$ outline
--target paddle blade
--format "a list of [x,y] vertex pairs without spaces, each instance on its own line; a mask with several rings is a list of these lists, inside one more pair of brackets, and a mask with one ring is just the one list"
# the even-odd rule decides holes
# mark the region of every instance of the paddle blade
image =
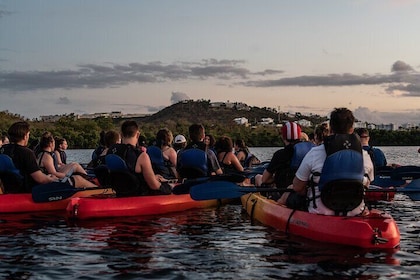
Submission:
[[190,194],[192,199],[197,200],[223,199],[236,198],[240,197],[248,192],[259,192],[258,188],[247,188],[241,187],[232,182],[222,181],[214,181],[212,182],[207,182],[193,186],[191,189]]
[[48,202],[60,200],[68,198],[75,194],[77,192],[84,189],[77,189],[70,185],[66,183],[56,182],[51,183],[38,185],[33,187],[32,192],[32,197],[35,202]]
[[420,199],[420,179],[415,179],[417,180],[414,180],[404,187],[396,189],[398,190],[396,191],[403,193],[409,197],[414,201],[419,201]]

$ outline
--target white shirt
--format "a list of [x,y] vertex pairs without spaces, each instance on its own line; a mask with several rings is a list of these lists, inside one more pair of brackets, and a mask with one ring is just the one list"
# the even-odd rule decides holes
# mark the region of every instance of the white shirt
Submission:
[[[323,144],[318,146],[314,147],[307,153],[302,162],[299,168],[296,173],[296,177],[300,180],[305,182],[309,182],[313,173],[317,172],[321,173],[327,155]],[[313,193],[311,188],[308,188],[307,195],[311,202],[309,205],[308,210],[311,214],[312,213],[327,215],[334,215],[335,213],[324,205],[323,204],[320,197],[320,193],[318,188],[316,185],[315,190],[315,196],[318,197],[315,201],[317,208],[314,208],[312,197]],[[373,180],[374,176],[374,171],[373,164],[369,155],[366,151],[362,150],[364,167],[365,174],[369,176],[370,180]],[[364,200],[360,205],[351,211],[347,212],[347,216],[354,216],[360,214],[365,208]],[[369,181],[364,178],[363,184],[368,187]],[[316,176],[314,178],[314,182],[318,183],[320,177]]]

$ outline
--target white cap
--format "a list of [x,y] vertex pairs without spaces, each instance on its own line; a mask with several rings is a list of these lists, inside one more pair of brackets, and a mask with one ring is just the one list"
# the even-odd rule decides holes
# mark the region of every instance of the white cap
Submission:
[[186,139],[183,135],[179,134],[181,135],[177,135],[174,139],[174,143],[185,143],[186,141]]

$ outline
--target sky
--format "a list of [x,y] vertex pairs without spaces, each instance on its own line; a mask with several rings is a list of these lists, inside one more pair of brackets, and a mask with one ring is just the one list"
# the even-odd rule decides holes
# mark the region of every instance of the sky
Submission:
[[184,99],[241,102],[253,106],[274,108],[282,112],[327,115],[336,107],[348,107],[359,120],[374,123],[420,123],[420,0],[319,0],[211,0],[155,0],[151,1],[131,0],[112,1],[104,0],[0,0],[0,112],[5,110],[32,119],[44,115],[121,111],[125,113],[152,113]]

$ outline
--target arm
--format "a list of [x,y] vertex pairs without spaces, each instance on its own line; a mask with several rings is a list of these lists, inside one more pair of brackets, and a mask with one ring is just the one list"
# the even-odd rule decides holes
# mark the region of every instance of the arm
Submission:
[[230,153],[230,157],[231,163],[235,168],[238,171],[242,171],[240,172],[244,171],[244,169],[242,165],[240,163],[237,157],[232,153]]
[[56,176],[58,178],[62,178],[66,177],[66,174],[61,172],[59,172],[56,170],[52,156],[50,154],[44,153],[42,157],[41,163],[48,173],[49,174]]
[[157,179],[154,173],[150,159],[150,158],[147,153],[141,153],[141,154],[137,159],[135,170],[136,173],[142,173],[145,180],[150,189],[155,190],[159,190],[161,185],[161,184]]
[[57,177],[55,176],[49,176],[43,173],[41,173],[43,172],[39,170],[30,174],[31,176],[34,180],[36,182],[39,184],[44,184],[56,181],[57,179]]
[[274,174],[269,172],[269,171],[266,170],[268,169],[265,169],[262,175],[262,182],[260,183],[265,184],[272,184],[274,181]]
[[295,176],[293,180],[293,190],[297,193],[301,195],[306,195],[307,191],[307,189],[306,187],[308,183],[307,181],[303,181],[299,179]]

